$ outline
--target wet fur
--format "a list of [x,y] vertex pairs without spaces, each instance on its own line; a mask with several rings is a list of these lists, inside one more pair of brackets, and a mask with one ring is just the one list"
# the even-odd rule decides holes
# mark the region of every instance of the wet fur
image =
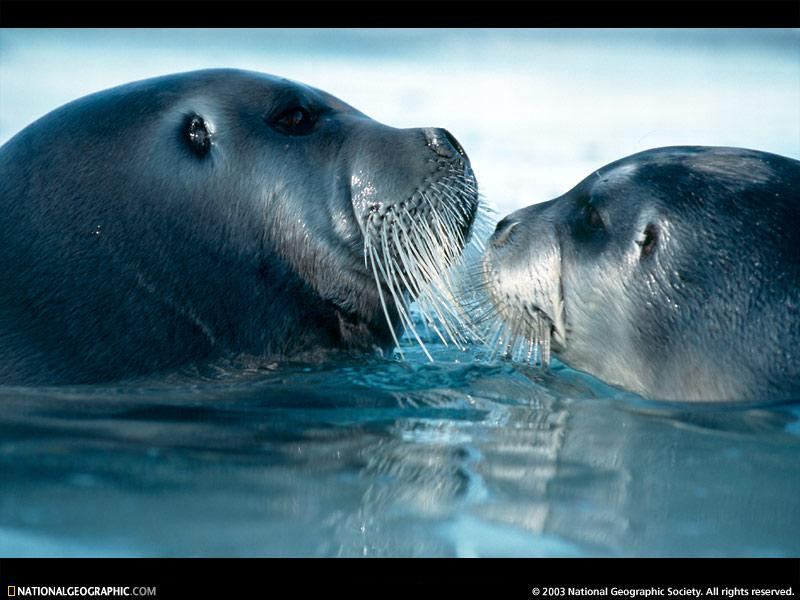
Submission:
[[[506,217],[518,223],[499,246],[490,244],[484,264],[497,281],[511,280],[517,283],[495,285],[494,302],[499,311],[514,312],[524,299],[552,311],[552,302],[514,275],[520,270],[542,271],[545,253],[558,252],[558,277],[542,273],[551,291],[561,284],[564,301],[564,345],[555,352],[567,364],[650,398],[707,401],[730,400],[796,400],[800,395],[800,259],[800,161],[762,152],[735,148],[675,147],[646,151],[607,165],[560,198],[526,208]],[[603,218],[604,227],[597,231],[586,225],[586,205],[593,205]],[[657,242],[649,255],[641,254],[647,226],[657,231]]]
[[[431,142],[443,137],[442,130],[394,129],[380,124],[323,91],[268,75],[223,69],[173,75],[129,84],[82,98],[50,113],[15,136],[0,149],[0,327],[0,383],[75,383],[111,380],[174,367],[193,361],[240,354],[273,358],[320,359],[329,351],[371,352],[390,349],[400,320],[394,305],[388,305],[391,326],[387,323],[373,276],[363,263],[363,219],[366,213],[352,179],[356,173],[378,192],[377,202],[389,204],[407,199],[432,172],[442,150]],[[270,113],[299,102],[320,116],[312,135],[284,136],[267,125]],[[193,153],[181,133],[187,117],[197,114],[209,124],[211,145],[207,154]],[[467,211],[474,211],[477,197],[464,195]],[[471,177],[466,157],[457,157],[467,177]]]

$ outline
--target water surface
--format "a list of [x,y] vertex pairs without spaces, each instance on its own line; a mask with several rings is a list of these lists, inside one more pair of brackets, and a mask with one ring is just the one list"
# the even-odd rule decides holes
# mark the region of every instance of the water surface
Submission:
[[427,363],[419,350],[407,350],[406,361],[380,359],[327,365],[262,366],[246,372],[207,374],[203,380],[147,381],[128,385],[38,389],[0,387],[0,556],[783,556],[800,554],[800,407],[746,407],[652,403],[614,389],[555,362],[549,373],[500,361],[488,362],[479,349],[462,352],[434,348],[437,357],[452,362]]

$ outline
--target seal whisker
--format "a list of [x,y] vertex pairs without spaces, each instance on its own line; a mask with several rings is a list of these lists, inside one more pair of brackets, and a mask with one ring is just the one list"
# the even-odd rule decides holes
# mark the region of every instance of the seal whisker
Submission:
[[[440,274],[429,273],[429,282],[427,286],[420,288],[425,292],[430,292],[433,306],[437,307],[441,307],[448,311],[458,322],[461,326],[467,326],[452,305],[455,300],[452,293],[448,293],[452,286],[448,279],[448,274],[445,272]],[[466,339],[465,337],[457,334],[457,330],[452,329],[444,315],[437,308],[437,313],[445,324],[451,338],[455,340],[456,338]],[[427,261],[418,254],[422,266],[428,270]],[[407,248],[412,250],[416,253],[419,249],[415,244],[408,244]],[[402,231],[407,238],[408,232],[403,227]],[[423,301],[425,294],[421,294]],[[440,285],[443,279],[444,285]]]
[[374,251],[370,246],[369,252],[371,265],[377,288],[381,306],[387,321],[390,325],[389,329],[393,340],[402,357],[403,353],[393,327],[391,325],[392,322],[388,310],[383,292],[381,283],[376,266],[376,259]]
[[[420,305],[420,312],[426,319],[445,345],[447,345],[447,341],[433,322],[433,319],[428,318],[427,312],[422,304],[424,300],[423,294],[419,279],[413,276],[414,271],[410,267],[409,263],[406,259],[405,251],[397,235],[397,231],[393,230],[395,246],[398,255],[409,273],[409,277],[414,278],[414,285],[409,284],[403,275],[404,281],[408,289],[415,288],[418,294],[418,302]],[[432,303],[431,306],[438,316],[452,338],[452,333],[447,326],[447,321],[439,310],[436,303]]]
[[465,213],[458,211],[453,207],[453,198],[452,194],[453,188],[445,182],[441,187],[435,184],[432,187],[440,192],[441,196],[444,201],[442,204],[447,214],[451,216],[454,220],[462,225],[466,225],[466,219],[467,217]]
[[[436,271],[429,262],[427,256],[423,256],[424,248],[416,231],[414,234],[417,239],[417,244],[410,243],[406,246],[410,251],[414,253],[418,261],[416,267],[417,273],[421,269],[425,271],[425,275],[430,280],[434,280],[436,277]],[[410,240],[409,232],[401,226],[401,230],[406,237]]]
[[[459,316],[452,306],[452,299],[447,297],[445,293],[449,287],[445,285],[440,285],[440,279],[434,278],[421,288],[420,294],[417,300],[421,315],[432,322],[433,320],[428,314],[430,309],[434,312],[450,338],[457,346],[461,347],[460,342],[463,338],[453,326],[450,322],[450,317],[461,323]],[[446,339],[442,341],[447,345]]]
[[[397,229],[393,228],[392,232],[394,244],[394,248],[398,257],[404,265],[404,269],[397,269],[397,272],[402,280],[407,290],[421,296],[422,292],[421,282],[414,274],[414,272],[407,258],[404,247],[400,242],[397,232]],[[433,320],[428,317],[424,310],[420,310],[425,318],[432,323],[429,323],[445,345],[448,345],[446,340],[432,322]],[[391,258],[393,270],[395,263],[394,258]],[[446,322],[439,312],[442,322]]]
[[431,207],[433,219],[438,229],[439,235],[434,237],[439,237],[440,246],[444,252],[445,258],[449,258],[453,250],[450,244],[450,239],[444,232],[441,217],[439,213],[436,209],[431,199],[424,192],[420,194],[428,203]]
[[[417,332],[412,320],[406,309],[407,307],[406,303],[398,297],[398,292],[395,291],[395,282],[392,271],[392,275],[388,275],[384,273],[389,289],[395,300],[399,314],[404,322],[406,327],[410,330],[429,360],[433,360],[425,345]],[[381,229],[381,237],[384,261],[386,261],[387,269],[389,271],[391,257],[387,239],[386,226]],[[401,295],[403,291],[398,291]]]
[[[365,238],[365,257],[369,258],[377,282],[385,283],[390,296],[383,295],[382,300],[388,305],[389,296],[394,300],[399,319],[410,338],[419,344],[428,359],[433,360],[418,330],[418,323],[423,323],[445,346],[452,345],[463,350],[471,340],[482,339],[483,334],[472,320],[468,299],[462,296],[464,274],[473,272],[472,266],[464,264],[466,249],[482,251],[482,241],[473,234],[476,228],[484,234],[485,218],[478,224],[477,217],[485,214],[474,178],[462,163],[458,169],[451,165],[439,169],[443,175],[415,193],[407,200],[374,210],[366,217]],[[414,303],[415,313],[410,309]]]
[[446,209],[458,219],[461,224],[465,224],[469,218],[469,214],[464,207],[459,207],[459,203],[455,201],[455,195],[457,198],[458,191],[466,191],[464,190],[458,190],[447,183],[444,183],[442,187],[443,189],[443,195],[447,201],[445,204]]

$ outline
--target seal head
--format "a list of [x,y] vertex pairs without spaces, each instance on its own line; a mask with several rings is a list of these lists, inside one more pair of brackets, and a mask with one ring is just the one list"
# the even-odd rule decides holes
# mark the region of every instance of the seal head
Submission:
[[477,186],[467,155],[452,135],[441,128],[397,129],[380,124],[326,92],[278,77],[244,71],[214,69],[140,81],[81,98],[50,113],[19,133],[0,149],[0,285],[0,383],[90,382],[117,379],[225,355],[320,360],[331,350],[357,352],[391,348],[402,328],[409,301],[430,291],[464,248],[478,204]]
[[602,167],[560,198],[521,209],[500,221],[483,258],[483,278],[499,333],[494,341],[502,350],[521,356],[538,347],[545,364],[548,342],[557,356],[570,366],[650,398],[677,400],[795,400],[800,394],[800,241],[800,161],[754,150],[713,147],[669,147],[642,152]]

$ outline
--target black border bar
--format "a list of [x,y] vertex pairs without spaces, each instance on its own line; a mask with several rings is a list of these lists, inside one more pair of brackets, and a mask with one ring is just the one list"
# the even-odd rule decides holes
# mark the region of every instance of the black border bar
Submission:
[[[800,559],[786,559],[0,559],[0,598],[4,597],[9,586],[99,586],[156,588],[155,598],[336,598],[361,599],[406,598],[410,600],[434,599],[439,600],[468,598],[538,600],[554,598],[564,600],[582,596],[569,593],[569,588],[589,588],[596,591],[590,596],[629,599],[631,595],[614,594],[613,590],[662,589],[663,594],[649,597],[681,599],[695,596],[666,593],[670,589],[702,588],[704,600],[765,597],[754,595],[753,590],[779,590],[785,593],[770,598],[796,598],[800,593]],[[723,594],[725,588],[752,591],[748,594]],[[717,588],[718,594],[706,594],[709,588]]]
[[454,0],[358,1],[307,0],[281,1],[233,0],[227,2],[174,0],[117,1],[3,0],[0,4],[0,24],[4,27],[363,27],[737,27],[800,27],[800,2],[793,0]]

